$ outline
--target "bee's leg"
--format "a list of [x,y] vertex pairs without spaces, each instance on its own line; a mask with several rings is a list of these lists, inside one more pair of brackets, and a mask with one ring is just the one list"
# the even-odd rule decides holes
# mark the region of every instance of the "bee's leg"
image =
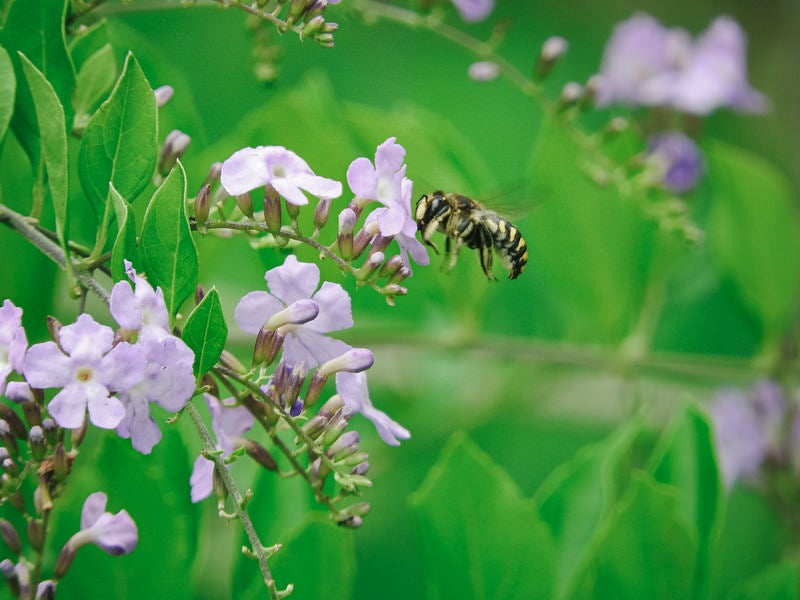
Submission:
[[460,238],[450,238],[449,235],[446,239],[445,252],[445,259],[443,265],[443,271],[449,272],[453,270],[457,262],[460,248],[462,241]]
[[479,253],[480,263],[483,271],[489,280],[497,280],[492,270],[493,258],[493,250],[492,237],[489,231],[485,228],[481,228],[480,234],[482,242],[479,247]]

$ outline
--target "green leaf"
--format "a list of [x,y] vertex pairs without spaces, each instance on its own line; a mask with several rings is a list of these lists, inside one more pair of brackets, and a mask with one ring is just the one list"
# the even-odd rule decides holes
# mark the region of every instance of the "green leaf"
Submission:
[[41,150],[47,174],[47,181],[53,203],[57,234],[60,242],[66,253],[67,204],[69,193],[68,174],[67,135],[64,109],[55,91],[43,74],[26,56],[20,53],[20,58],[26,81],[32,95],[40,134]]
[[618,342],[629,332],[643,300],[655,234],[655,226],[645,221],[635,199],[621,197],[615,188],[598,186],[582,172],[579,162],[584,152],[556,118],[544,123],[526,173],[526,179],[549,193],[524,231],[529,251],[528,269],[554,297],[553,305],[560,308],[566,335],[574,339],[589,339],[593,342]]
[[655,482],[646,472],[635,472],[630,489],[606,523],[597,541],[592,544],[592,559],[588,575],[575,598],[586,598],[624,600],[670,600],[693,599],[692,582],[696,553],[696,543],[680,514],[680,502],[676,488]]
[[771,165],[755,156],[717,142],[708,148],[709,176],[712,193],[708,230],[709,247],[713,257],[726,277],[733,283],[742,303],[761,325],[765,344],[776,343],[796,315],[796,310],[800,297],[800,224],[794,195],[786,178]]
[[419,489],[410,499],[427,567],[428,598],[480,598],[484,599],[551,598],[554,584],[555,552],[553,542],[532,501],[524,498],[513,481],[463,434],[459,433],[452,436],[441,456]]
[[11,59],[4,48],[0,45],[0,143],[4,139],[10,121],[14,111],[14,102],[16,87],[16,80]]
[[213,287],[192,311],[188,317],[181,336],[184,342],[193,350],[195,357],[193,368],[196,377],[199,377],[210,370],[219,359],[224,348],[227,337],[227,329],[218,292]]
[[65,112],[65,122],[71,122],[71,106],[70,101],[75,79],[74,70],[65,42],[64,20],[69,0],[15,0],[10,5],[4,27],[0,34],[0,43],[9,53],[15,68],[18,85],[15,103],[15,109],[11,124],[14,131],[34,165],[38,164],[40,157],[39,133],[34,105],[28,86],[21,83],[25,80],[17,52],[24,54],[49,82],[56,94]]
[[654,453],[649,471],[657,481],[674,486],[678,493],[680,513],[686,525],[698,535],[698,550],[696,570],[694,580],[696,585],[693,596],[697,598],[705,597],[708,592],[710,560],[721,530],[724,497],[714,451],[711,427],[705,415],[692,405],[687,405],[681,411],[669,429],[665,432],[659,445]]
[[107,21],[104,19],[100,19],[86,26],[81,26],[69,39],[68,50],[76,69],[80,70],[85,62],[98,51],[102,49],[105,45],[110,43],[108,32]]
[[726,600],[796,600],[798,596],[798,587],[800,583],[798,579],[798,566],[796,561],[788,560],[768,567],[726,596]]
[[154,286],[161,286],[170,316],[174,316],[185,299],[194,291],[198,276],[198,257],[185,212],[186,190],[186,181],[183,167],[178,163],[153,195],[146,209],[140,239],[140,254],[148,280]]
[[[294,600],[350,600],[353,596],[355,569],[355,549],[353,531],[336,527],[325,515],[309,513],[301,526],[286,541],[277,555],[269,561],[271,570],[280,590],[290,583],[295,587],[290,597]],[[233,596],[245,600],[267,598],[264,582],[256,562],[240,554],[239,561],[252,575],[247,582],[245,578],[234,580]]]
[[122,196],[132,202],[147,185],[155,170],[157,158],[156,123],[156,106],[153,91],[133,55],[127,54],[122,73],[109,97],[94,114],[86,127],[80,149],[78,171],[84,191],[98,216],[103,215],[110,181]]
[[90,56],[82,65],[78,73],[73,99],[73,104],[76,113],[75,124],[75,129],[83,129],[88,122],[90,115],[112,87],[117,79],[117,66],[113,50],[110,44],[106,44]]
[[118,233],[112,247],[111,268],[112,278],[115,282],[128,278],[124,266],[124,260],[128,260],[133,264],[138,264],[138,252],[136,242],[136,231],[135,218],[130,205],[110,183],[109,192],[115,215],[115,219],[118,224]]
[[599,527],[609,515],[628,485],[627,473],[632,460],[636,442],[642,432],[640,422],[634,421],[622,427],[603,442],[585,448],[572,460],[554,471],[538,490],[534,498],[539,507],[540,513],[554,537],[559,558],[557,565],[557,592],[554,597],[565,598],[570,596],[581,575],[590,552],[590,541],[596,537]]

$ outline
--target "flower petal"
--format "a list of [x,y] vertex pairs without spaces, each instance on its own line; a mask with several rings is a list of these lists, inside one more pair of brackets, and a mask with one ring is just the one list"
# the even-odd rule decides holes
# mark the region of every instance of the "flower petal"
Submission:
[[30,347],[25,356],[23,368],[24,375],[30,386],[41,389],[55,387],[62,387],[66,385],[72,380],[73,369],[71,360],[62,353],[54,342],[44,342]]
[[50,415],[60,427],[67,429],[76,429],[82,425],[85,416],[87,400],[85,391],[83,386],[79,384],[72,384],[65,387],[57,393],[49,403],[47,409]]
[[212,491],[213,479],[214,463],[210,461],[202,456],[198,456],[194,463],[192,473],[190,477],[191,495],[191,501],[195,503],[210,496]]
[[221,168],[220,179],[221,184],[230,195],[235,196],[265,185],[270,181],[271,175],[267,167],[265,156],[267,149],[261,146],[256,148],[248,147],[237,151],[224,161]]
[[116,428],[125,416],[125,408],[121,401],[116,397],[103,394],[99,385],[88,395],[88,410],[90,420],[95,426],[106,429],[112,429]]
[[319,307],[319,312],[316,318],[304,326],[316,332],[325,333],[349,328],[353,326],[351,299],[348,293],[338,284],[326,281],[322,285],[320,290],[312,297]]
[[364,198],[376,199],[377,176],[372,164],[366,157],[360,157],[351,162],[348,168],[347,175],[347,179],[348,185],[353,193],[357,196]]
[[255,291],[247,294],[240,300],[235,309],[234,318],[241,329],[246,333],[257,334],[269,318],[274,314],[283,309],[283,304],[276,298],[267,292],[261,291]]
[[281,266],[276,267],[266,272],[265,277],[270,293],[281,300],[284,304],[288,305],[298,300],[311,298],[319,283],[320,275],[319,267],[312,263],[299,262],[294,255],[289,255]]
[[102,492],[95,492],[87,497],[82,507],[80,523],[80,530],[88,529],[94,525],[105,511],[107,500],[107,495]]

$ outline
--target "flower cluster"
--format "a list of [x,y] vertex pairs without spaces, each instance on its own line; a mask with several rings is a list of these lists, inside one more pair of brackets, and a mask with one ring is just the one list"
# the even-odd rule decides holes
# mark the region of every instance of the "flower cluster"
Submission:
[[763,477],[768,467],[774,468],[791,464],[795,471],[800,470],[800,414],[776,383],[770,380],[759,380],[746,392],[735,388],[719,390],[710,409],[722,479],[729,490],[738,480],[756,481]]
[[[656,107],[694,116],[705,116],[720,108],[727,108],[742,112],[763,113],[768,107],[767,98],[748,84],[745,34],[734,20],[726,16],[716,18],[706,31],[693,40],[686,30],[679,28],[668,29],[650,15],[638,13],[616,27],[606,46],[599,75],[593,87],[597,106],[604,107],[616,104],[630,106]],[[654,176],[667,190],[680,194],[692,191],[702,175],[703,165],[701,154],[694,140],[684,132],[673,129],[672,120],[662,130],[655,132],[648,141],[647,162]]]
[[55,388],[59,389],[47,405],[47,411],[58,426],[68,429],[81,429],[86,418],[97,427],[115,430],[121,437],[130,438],[135,449],[147,455],[161,438],[160,430],[150,414],[150,404],[155,403],[172,412],[182,409],[195,390],[193,368],[194,354],[183,341],[170,333],[166,306],[160,289],[155,291],[126,261],[127,274],[134,283],[133,289],[128,281],[120,281],[112,288],[110,311],[121,327],[116,334],[110,327],[97,323],[89,314],[81,314],[73,324],[54,327],[54,340],[33,345],[24,352],[25,336],[20,324],[20,312],[7,300],[0,315],[0,344],[5,340],[9,366],[24,376],[25,382],[9,382],[8,397],[25,402],[34,402],[26,386],[37,390]]

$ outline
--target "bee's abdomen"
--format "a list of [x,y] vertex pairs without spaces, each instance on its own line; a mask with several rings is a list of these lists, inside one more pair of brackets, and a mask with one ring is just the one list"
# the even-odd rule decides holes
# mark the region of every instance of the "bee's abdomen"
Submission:
[[502,258],[505,266],[509,272],[509,279],[515,279],[524,269],[527,262],[527,244],[518,229],[507,220],[499,216],[487,217],[487,224],[492,234],[494,246]]

